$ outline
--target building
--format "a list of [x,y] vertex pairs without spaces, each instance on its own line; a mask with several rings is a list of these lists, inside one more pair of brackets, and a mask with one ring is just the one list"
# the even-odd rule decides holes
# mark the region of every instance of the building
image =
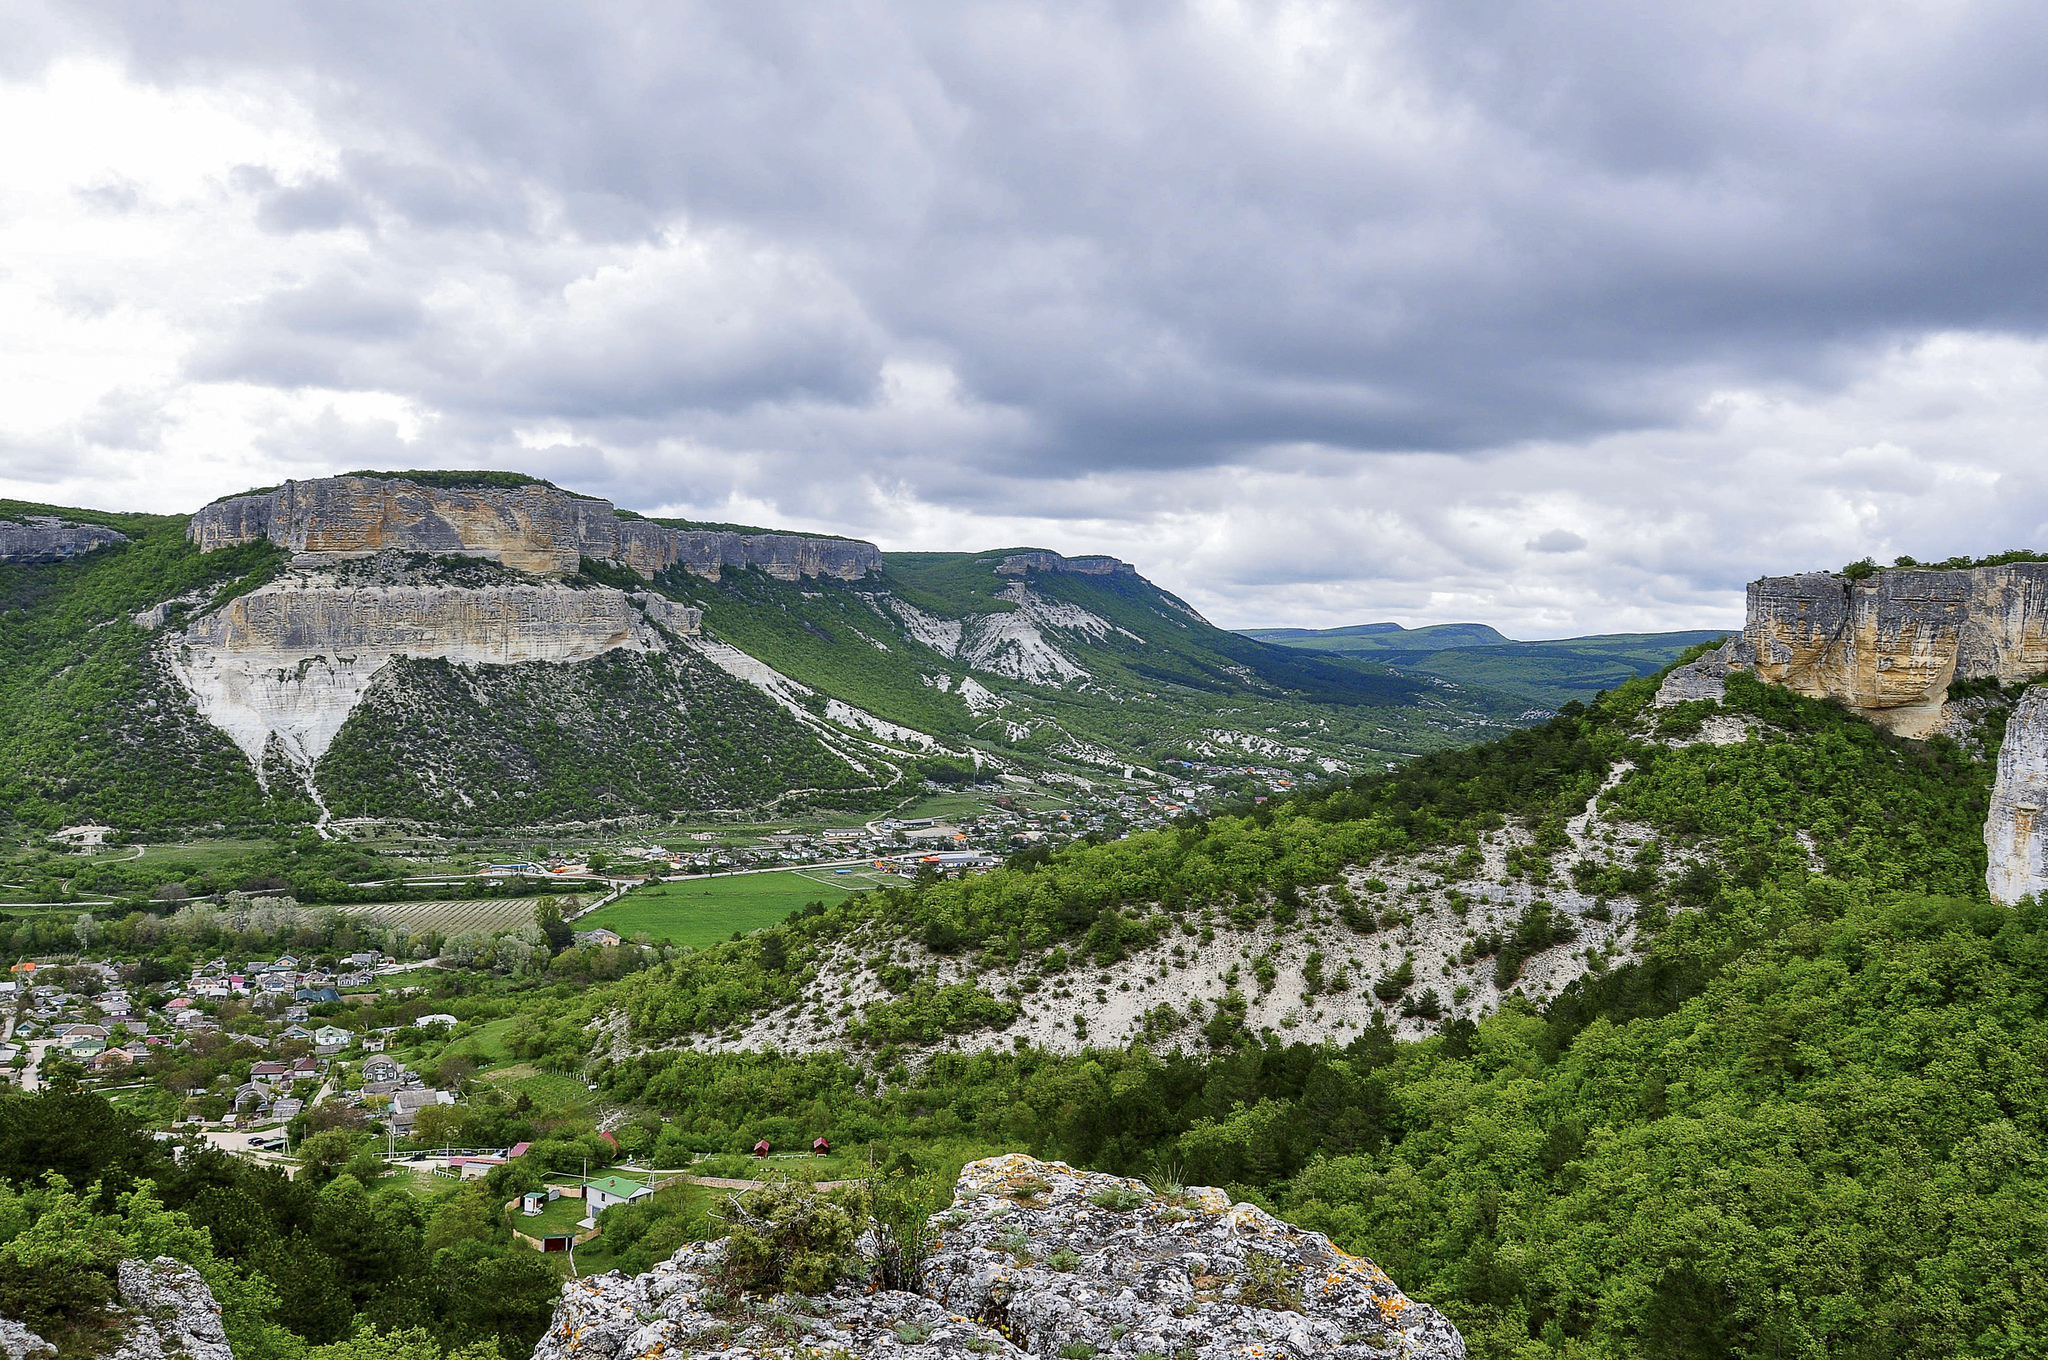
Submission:
[[650,1187],[642,1183],[612,1176],[589,1182],[585,1189],[585,1199],[589,1216],[593,1219],[606,1208],[616,1204],[632,1203],[654,1193]]
[[346,1047],[353,1038],[352,1032],[333,1025],[324,1025],[314,1030],[312,1038],[316,1046]]

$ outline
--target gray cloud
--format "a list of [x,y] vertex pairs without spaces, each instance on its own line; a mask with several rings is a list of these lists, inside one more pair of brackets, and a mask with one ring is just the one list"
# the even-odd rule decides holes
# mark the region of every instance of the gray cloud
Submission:
[[[1745,576],[1940,540],[2040,533],[2031,436],[2048,310],[2048,90],[2038,80],[2048,21],[2031,6],[1983,3],[1870,15],[1864,7],[1400,2],[1335,7],[995,4],[333,5],[49,5],[24,22],[38,61],[101,53],[160,90],[270,89],[300,108],[325,147],[313,165],[242,165],[222,174],[226,206],[288,253],[179,311],[186,382],[380,395],[416,408],[425,425],[311,408],[267,416],[248,449],[298,466],[394,459],[562,466],[626,504],[766,515],[928,547],[931,533],[1071,535],[1055,547],[1125,549],[1218,617],[1244,622],[1476,617],[1517,629],[1693,624],[1730,614]],[[110,213],[142,201],[127,187],[78,191]],[[2002,358],[1990,384],[1943,345]]]

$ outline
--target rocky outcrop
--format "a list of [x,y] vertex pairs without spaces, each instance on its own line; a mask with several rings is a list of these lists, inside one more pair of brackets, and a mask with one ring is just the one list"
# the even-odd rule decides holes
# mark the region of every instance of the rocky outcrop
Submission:
[[6,1360],[50,1360],[55,1354],[55,1347],[21,1322],[15,1320],[0,1318],[0,1352],[4,1352]]
[[1923,737],[1941,729],[1947,688],[1952,681],[1993,677],[2006,684],[2048,673],[2048,563],[2019,563],[1962,570],[1892,569],[1860,581],[1819,573],[1763,579],[1750,583],[1744,632],[1726,648],[1725,661],[1806,695],[1838,698],[1853,710],[1903,736]]
[[0,562],[28,564],[58,562],[77,557],[109,545],[128,542],[127,536],[104,526],[72,523],[48,516],[33,516],[24,523],[0,521]]
[[1455,1328],[1435,1309],[1407,1298],[1376,1266],[1216,1190],[1196,1188],[1161,1196],[1139,1182],[1012,1155],[969,1164],[959,1180],[952,1209],[933,1220],[939,1236],[919,1293],[872,1290],[856,1281],[818,1299],[735,1300],[719,1286],[720,1249],[715,1243],[690,1247],[645,1276],[611,1275],[570,1282],[534,1360],[619,1360],[684,1351],[721,1356],[847,1356],[857,1360],[918,1356],[1031,1356],[1333,1357],[1337,1360],[1462,1360],[1466,1350]]
[[1048,551],[1029,551],[1009,555],[995,568],[996,574],[1008,576],[1025,576],[1034,572],[1061,573],[1092,575],[1136,575],[1136,569],[1133,565],[1105,555],[1091,555],[1071,557]]
[[572,574],[585,557],[628,567],[647,579],[672,566],[715,578],[724,567],[757,567],[782,580],[824,576],[857,580],[880,568],[880,550],[866,542],[795,535],[680,529],[618,514],[610,502],[537,484],[510,488],[436,488],[401,479],[346,476],[299,482],[214,503],[192,516],[187,537],[204,551],[267,539],[311,562],[393,550],[485,558],[538,576]]
[[2048,688],[2028,689],[2008,719],[1984,832],[1987,855],[1987,887],[1993,900],[2006,905],[2048,889],[2048,820],[2042,816],[2048,805]]
[[210,722],[230,736],[260,772],[273,748],[301,771],[311,772],[381,669],[396,656],[506,665],[532,661],[577,662],[617,649],[658,650],[665,644],[647,622],[650,612],[674,632],[694,631],[699,613],[655,596],[517,580],[479,587],[422,584],[359,586],[324,570],[294,571],[197,619],[165,642],[173,672]]
[[128,1260],[118,1266],[118,1282],[121,1301],[129,1313],[128,1332],[110,1360],[234,1360],[222,1325],[220,1309],[197,1269],[161,1255],[152,1261]]

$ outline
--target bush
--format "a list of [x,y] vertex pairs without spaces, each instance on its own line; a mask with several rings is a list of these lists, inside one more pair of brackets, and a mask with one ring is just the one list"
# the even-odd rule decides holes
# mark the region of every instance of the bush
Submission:
[[795,1182],[777,1181],[741,1193],[729,1202],[730,1221],[722,1270],[725,1283],[736,1292],[813,1294],[824,1292],[855,1271],[859,1260],[854,1247],[868,1221],[868,1200],[862,1188],[841,1186],[821,1192]]

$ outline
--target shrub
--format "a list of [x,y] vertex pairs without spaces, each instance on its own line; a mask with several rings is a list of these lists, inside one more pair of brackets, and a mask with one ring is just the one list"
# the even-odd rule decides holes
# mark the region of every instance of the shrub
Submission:
[[859,1263],[854,1247],[868,1220],[867,1196],[861,1188],[844,1186],[822,1191],[790,1181],[777,1181],[740,1193],[728,1203],[730,1222],[722,1270],[725,1281],[737,1291],[811,1294],[825,1291],[853,1272]]
[[1279,1311],[1301,1312],[1301,1299],[1297,1285],[1301,1268],[1262,1253],[1247,1253],[1244,1276],[1239,1286],[1237,1302],[1244,1306]]

